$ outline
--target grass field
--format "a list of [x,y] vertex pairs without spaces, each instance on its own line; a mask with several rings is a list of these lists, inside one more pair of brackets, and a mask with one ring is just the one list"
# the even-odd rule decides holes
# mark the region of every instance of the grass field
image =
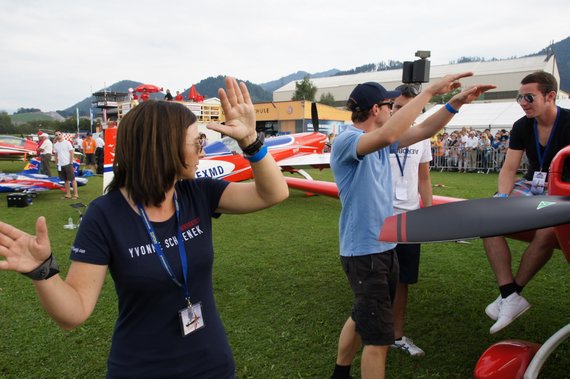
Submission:
[[[275,207],[255,214],[235,216],[225,215],[216,221],[214,234],[216,257],[214,275],[216,299],[235,355],[239,378],[271,379],[276,378],[329,378],[335,361],[338,333],[350,310],[352,297],[339,263],[337,225],[340,206],[338,200],[321,196],[306,196],[303,192],[291,190],[290,199]],[[488,330],[492,323],[484,313],[484,307],[498,295],[480,240],[474,240],[467,244],[448,243],[424,245],[419,283],[411,288],[406,333],[427,352],[425,358],[413,359],[398,352],[390,352],[388,359],[388,378],[470,378],[479,355],[492,343],[506,339],[521,339],[542,342],[570,320],[570,300],[569,267],[561,253],[557,251],[553,258],[523,292],[534,307],[513,324],[496,335],[490,335]],[[61,331],[40,307],[29,279],[14,273],[0,271],[0,378],[103,378],[116,314],[116,299],[112,279],[108,277],[94,313],[84,325],[71,332]],[[59,192],[41,193],[27,208],[7,208],[4,194],[0,194],[0,219],[33,233],[36,216],[46,215],[53,249],[65,274],[68,264],[69,249],[76,232],[62,228],[70,216],[77,222],[78,213]],[[487,197],[495,190],[497,175],[432,173],[432,183],[445,185],[434,187],[434,194],[471,198]],[[541,378],[568,378],[570,370],[570,344],[567,340],[547,362]],[[86,187],[80,187],[80,201],[86,205],[101,193],[101,177],[92,177]],[[515,265],[526,244],[512,242]],[[20,171],[21,164],[0,162],[0,170]],[[330,171],[311,171],[315,178],[332,180]],[[353,374],[359,378],[359,357],[353,365]]]

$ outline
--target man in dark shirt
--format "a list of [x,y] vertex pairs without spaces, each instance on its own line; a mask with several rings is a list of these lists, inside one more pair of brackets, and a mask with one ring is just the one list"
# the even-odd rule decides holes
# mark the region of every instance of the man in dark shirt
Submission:
[[[499,175],[496,197],[546,195],[548,169],[555,154],[570,143],[570,110],[559,108],[555,103],[558,87],[556,78],[547,72],[539,71],[528,75],[522,80],[517,100],[525,113],[524,117],[515,122],[511,131],[509,145],[504,163]],[[490,328],[490,333],[495,333],[507,326],[515,319],[530,308],[528,301],[520,295],[523,288],[551,257],[556,243],[556,239],[553,228],[538,229],[522,257],[517,274],[513,275],[511,268],[511,254],[505,237],[495,237],[483,239],[488,259],[496,277],[501,295],[485,309],[486,314],[497,322]],[[516,174],[525,153],[529,163],[528,171],[523,178],[516,180]]]

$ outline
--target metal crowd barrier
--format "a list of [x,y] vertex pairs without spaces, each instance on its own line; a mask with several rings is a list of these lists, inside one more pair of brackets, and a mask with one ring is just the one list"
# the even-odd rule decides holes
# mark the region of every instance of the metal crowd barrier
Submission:
[[[454,147],[442,148],[432,147],[432,161],[430,164],[431,169],[434,170],[453,172],[470,172],[488,174],[491,172],[499,172],[505,159],[506,150],[489,148],[485,150],[475,149],[467,149],[460,147]],[[518,172],[526,172],[528,165],[525,154]]]

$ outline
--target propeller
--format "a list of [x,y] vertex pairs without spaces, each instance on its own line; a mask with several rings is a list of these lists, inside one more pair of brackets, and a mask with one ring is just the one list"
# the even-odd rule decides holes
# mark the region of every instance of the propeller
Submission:
[[487,237],[512,234],[518,232],[566,224],[570,223],[570,197],[562,196],[526,196],[503,198],[489,198],[461,201],[421,209],[391,216],[385,219],[379,239],[388,242],[411,243],[438,242],[460,240],[479,237]]
[[317,103],[313,102],[311,104],[311,116],[314,132],[319,132],[319,120],[317,107]]

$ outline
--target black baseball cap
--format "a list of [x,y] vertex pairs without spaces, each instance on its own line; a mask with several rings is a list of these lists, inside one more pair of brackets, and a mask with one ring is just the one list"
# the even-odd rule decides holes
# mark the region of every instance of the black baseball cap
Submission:
[[387,91],[383,86],[376,82],[366,82],[357,85],[351,93],[347,102],[348,109],[352,111],[365,111],[370,109],[374,104],[378,104],[384,100],[398,97],[401,93],[399,90]]

